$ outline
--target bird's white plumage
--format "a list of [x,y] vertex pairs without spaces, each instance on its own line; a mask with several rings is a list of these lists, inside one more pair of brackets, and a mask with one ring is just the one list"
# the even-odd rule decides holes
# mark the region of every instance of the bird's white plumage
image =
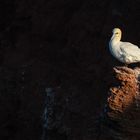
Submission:
[[122,33],[120,29],[118,28],[114,28],[113,30],[113,34],[110,40],[109,44],[109,48],[112,55],[121,62],[127,64],[133,63],[140,62],[140,48],[137,46],[133,44],[128,42],[124,42],[120,41],[121,39],[121,35]]

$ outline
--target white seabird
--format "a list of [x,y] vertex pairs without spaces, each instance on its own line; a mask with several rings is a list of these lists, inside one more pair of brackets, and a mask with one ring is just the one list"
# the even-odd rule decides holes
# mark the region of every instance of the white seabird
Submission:
[[121,39],[122,33],[120,29],[118,28],[114,28],[113,30],[113,34],[109,42],[109,49],[112,55],[118,60],[123,63],[128,64],[133,63],[140,62],[140,48],[137,46],[131,43],[127,42],[122,42]]

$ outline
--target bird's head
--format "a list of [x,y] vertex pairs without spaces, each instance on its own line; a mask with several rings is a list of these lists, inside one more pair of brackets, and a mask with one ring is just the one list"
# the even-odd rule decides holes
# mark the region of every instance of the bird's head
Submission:
[[113,34],[111,40],[113,39],[117,41],[120,41],[121,39],[122,33],[120,29],[118,28],[114,28],[112,32],[113,32]]

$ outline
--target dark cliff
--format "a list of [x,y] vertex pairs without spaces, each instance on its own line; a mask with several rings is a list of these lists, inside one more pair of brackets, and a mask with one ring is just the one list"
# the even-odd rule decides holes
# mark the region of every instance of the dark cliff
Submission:
[[84,0],[39,0],[41,1],[33,0],[19,0],[7,1],[2,0],[0,3],[0,64],[0,121],[0,138],[8,140],[25,140],[32,139],[37,140],[41,139],[42,131],[42,115],[45,106],[44,101],[46,97],[45,93],[45,89],[50,87],[54,90],[55,96],[53,105],[48,105],[52,113],[50,114],[53,123],[49,124],[49,128],[47,136],[52,140],[60,138],[63,139],[74,139],[78,140],[85,139],[87,140],[99,138],[100,132],[99,120],[106,101],[108,89],[112,86],[113,82],[112,67],[121,64],[112,58],[108,51],[108,41],[110,37],[112,29],[117,26],[123,30],[125,35],[123,39],[133,42],[138,45],[140,44],[140,36],[139,29],[140,21],[139,17],[140,3],[138,0],[129,1],[131,0],[100,0],[96,1],[90,0],[82,1]]
[[139,108],[140,102],[140,84],[139,80],[140,76],[140,69],[138,68],[132,69],[125,67],[115,67],[114,70],[115,78],[114,83],[114,87],[111,87],[108,95],[107,102],[107,103],[104,110],[103,115],[101,119],[101,135],[100,139],[104,139],[119,140],[123,139],[128,140],[133,139],[131,140],[136,140],[140,139],[139,135],[140,129],[139,119],[140,113],[140,106]]

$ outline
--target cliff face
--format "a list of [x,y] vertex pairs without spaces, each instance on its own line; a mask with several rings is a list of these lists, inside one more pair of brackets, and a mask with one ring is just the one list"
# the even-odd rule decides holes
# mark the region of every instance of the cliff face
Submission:
[[139,86],[140,68],[132,69],[125,67],[115,67],[114,70],[115,78],[116,78],[114,82],[114,87],[110,88],[109,95],[108,94],[106,109],[105,107],[106,112],[104,112],[103,126],[102,130],[106,132],[104,135],[107,138],[115,139],[119,140],[123,139],[128,140],[133,139],[131,140],[136,140],[140,139],[139,135],[140,129],[139,116],[140,118],[140,84]]
[[138,32],[140,23],[139,16],[140,3],[139,0],[100,0],[96,1],[90,0],[29,0],[1,0],[0,5],[0,91],[0,139],[13,140],[39,140],[42,136],[42,131],[45,130],[42,117],[46,105],[46,93],[45,88],[52,88],[55,92],[54,102],[49,104],[48,107],[51,111],[50,116],[52,116],[49,123],[49,138],[53,140],[59,138],[64,139],[79,140],[84,139],[89,140],[94,139],[99,136],[97,129],[100,129],[99,120],[106,98],[108,90],[113,84],[111,71],[113,66],[120,65],[110,54],[108,50],[108,41],[110,38],[112,29],[115,27],[121,27],[125,35],[123,39],[139,44],[140,32]]

